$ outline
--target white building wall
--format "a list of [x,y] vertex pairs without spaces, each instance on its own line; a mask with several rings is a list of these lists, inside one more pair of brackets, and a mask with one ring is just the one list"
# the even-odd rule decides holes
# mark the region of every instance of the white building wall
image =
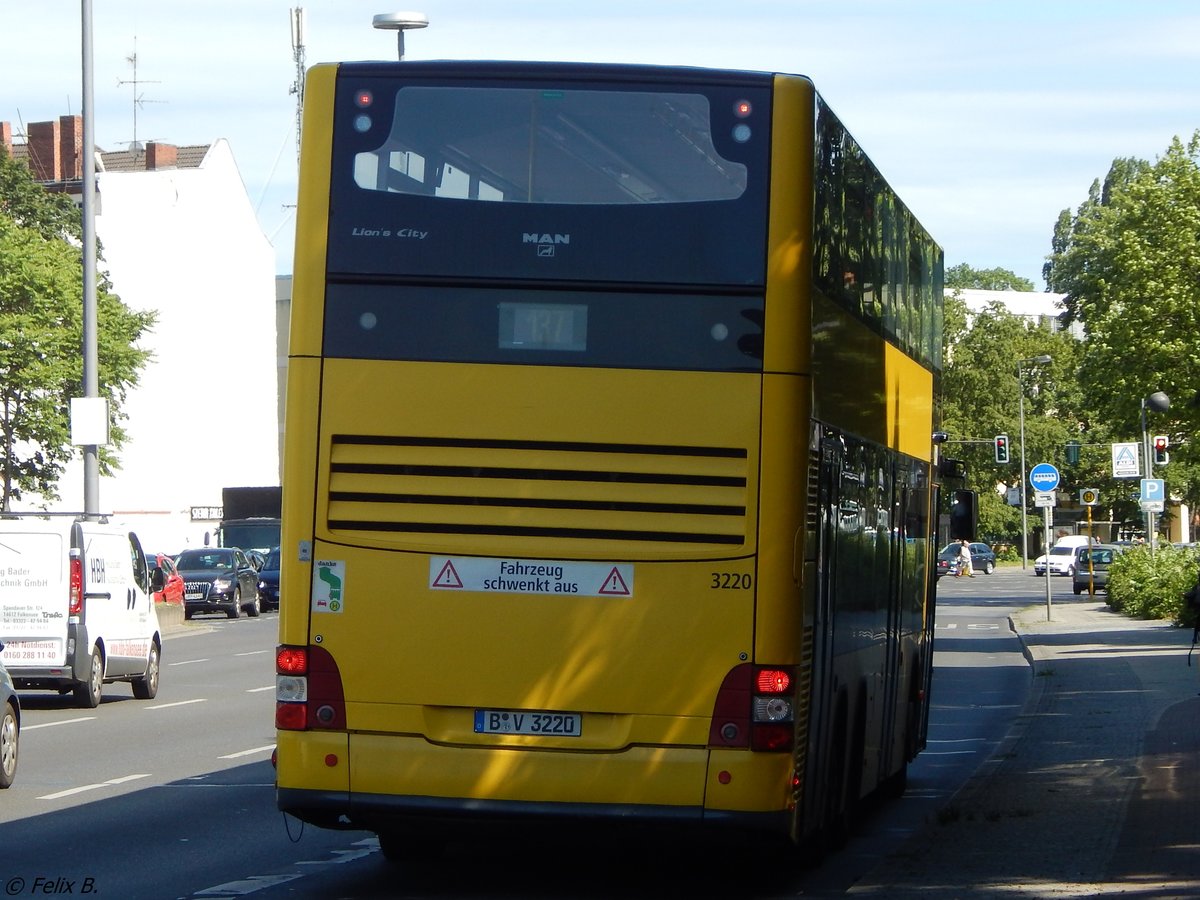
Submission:
[[[158,322],[140,343],[155,353],[124,405],[128,438],[120,454],[121,470],[99,481],[99,509],[136,528],[147,548],[169,553],[202,542],[215,523],[191,523],[191,506],[220,506],[222,486],[279,484],[278,407],[274,251],[260,229],[227,141],[216,141],[198,168],[98,174],[97,234],[113,289],[131,309],[158,311]],[[83,510],[82,462],[75,461],[60,484],[63,509]]]

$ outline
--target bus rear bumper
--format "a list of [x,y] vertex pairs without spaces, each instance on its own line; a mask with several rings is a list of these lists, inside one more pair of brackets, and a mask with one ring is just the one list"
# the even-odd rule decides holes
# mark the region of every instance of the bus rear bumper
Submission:
[[322,792],[293,788],[276,788],[278,809],[314,826],[336,830],[408,831],[428,837],[460,835],[470,831],[496,830],[506,834],[510,828],[594,828],[609,829],[668,826],[679,831],[717,829],[786,834],[790,817],[785,812],[739,812],[706,810],[702,808],[620,804],[494,800]]
[[[780,755],[764,772],[746,751],[715,753],[703,747],[631,747],[617,753],[572,752],[515,748],[443,747],[414,736],[306,732],[279,732],[277,804],[282,811],[320,827],[382,831],[405,827],[434,828],[439,823],[590,822],[602,825],[629,823],[723,826],[754,830],[786,831],[790,816],[778,801],[778,788],[787,773],[788,756]],[[751,789],[738,803],[714,802],[711,763],[733,774],[732,782]]]

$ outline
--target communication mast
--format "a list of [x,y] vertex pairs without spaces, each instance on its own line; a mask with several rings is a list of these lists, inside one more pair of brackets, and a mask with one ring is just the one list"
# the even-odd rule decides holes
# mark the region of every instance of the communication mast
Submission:
[[296,123],[295,127],[297,160],[299,165],[305,77],[305,56],[304,33],[305,14],[303,8],[294,8],[290,10],[291,26],[291,39],[293,51],[293,56],[296,67],[296,79],[291,87],[290,92],[296,95]]

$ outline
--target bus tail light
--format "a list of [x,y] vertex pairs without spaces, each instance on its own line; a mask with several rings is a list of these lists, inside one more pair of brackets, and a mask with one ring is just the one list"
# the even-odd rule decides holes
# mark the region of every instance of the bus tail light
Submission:
[[310,645],[305,647],[282,645],[276,649],[276,727],[281,730],[346,729],[345,703],[340,672],[331,654],[322,647]]
[[82,561],[77,551],[72,551],[70,558],[69,585],[69,616],[73,617],[83,615],[83,584]]
[[710,725],[709,747],[714,748],[737,747],[763,751],[791,751],[794,741],[794,671],[791,667],[744,665],[736,666],[728,673],[717,696]]

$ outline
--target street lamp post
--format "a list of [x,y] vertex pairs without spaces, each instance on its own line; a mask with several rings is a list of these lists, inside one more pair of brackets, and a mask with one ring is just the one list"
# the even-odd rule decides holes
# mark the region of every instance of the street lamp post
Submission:
[[1028,549],[1027,544],[1027,535],[1026,472],[1024,409],[1023,401],[1025,388],[1023,378],[1023,364],[1034,364],[1041,365],[1050,363],[1053,359],[1050,355],[1044,354],[1039,356],[1017,360],[1017,369],[1019,400],[1020,460],[1021,464],[1020,481],[1021,525],[1021,562],[1023,570],[1027,568]]
[[[1143,464],[1144,477],[1147,481],[1152,478],[1152,456],[1148,429],[1147,408],[1159,412],[1166,412],[1170,407],[1170,401],[1168,395],[1161,391],[1156,391],[1141,400],[1141,417]],[[1146,520],[1146,539],[1153,553],[1156,541],[1153,511],[1148,508],[1145,510]]]

